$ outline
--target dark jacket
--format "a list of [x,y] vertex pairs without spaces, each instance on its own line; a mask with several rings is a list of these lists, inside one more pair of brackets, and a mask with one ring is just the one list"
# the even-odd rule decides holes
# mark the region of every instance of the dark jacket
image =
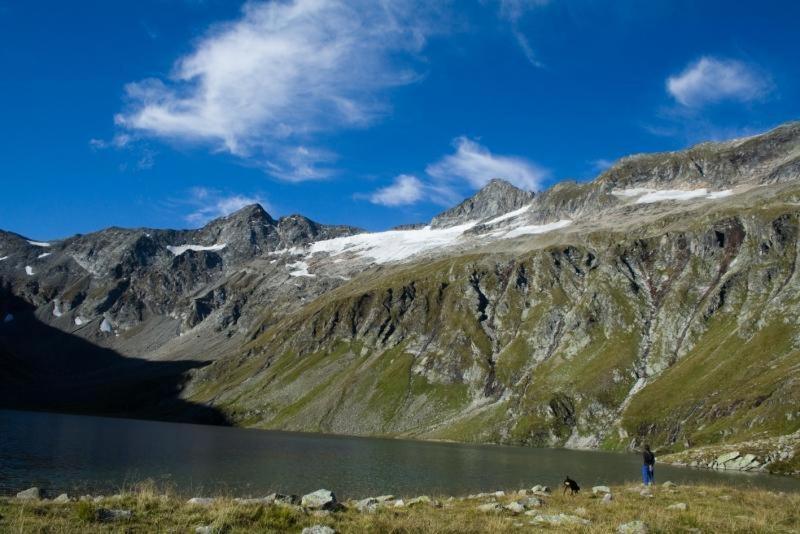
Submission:
[[644,465],[653,466],[655,463],[655,458],[654,454],[650,451],[645,450],[643,453],[643,459]]

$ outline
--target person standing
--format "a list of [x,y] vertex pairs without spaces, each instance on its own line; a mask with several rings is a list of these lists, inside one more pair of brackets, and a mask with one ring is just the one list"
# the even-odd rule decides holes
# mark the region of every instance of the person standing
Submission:
[[643,454],[642,477],[643,484],[647,486],[652,485],[654,481],[654,472],[655,456],[652,452],[649,445],[645,443]]

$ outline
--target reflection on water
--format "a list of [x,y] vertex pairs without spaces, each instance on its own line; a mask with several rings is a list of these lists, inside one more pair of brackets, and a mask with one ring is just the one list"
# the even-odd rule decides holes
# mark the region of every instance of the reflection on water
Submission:
[[[463,494],[500,489],[514,489],[539,483],[557,486],[566,474],[586,487],[596,484],[615,484],[639,479],[639,455],[595,452],[422,442],[253,430],[172,423],[0,410],[0,493],[12,493],[34,485],[59,491],[108,493],[148,478],[171,484],[182,494],[263,495],[273,491],[302,494],[325,486],[345,498],[390,493],[399,495],[436,494]],[[717,472],[657,466],[657,481],[725,483],[800,491],[800,480],[774,476]]]

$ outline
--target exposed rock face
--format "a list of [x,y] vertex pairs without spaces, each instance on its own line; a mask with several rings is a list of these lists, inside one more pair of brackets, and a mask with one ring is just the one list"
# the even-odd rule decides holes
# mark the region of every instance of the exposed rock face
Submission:
[[[255,205],[194,231],[109,230],[43,245],[9,233],[0,234],[0,316],[15,318],[0,325],[0,378],[23,387],[38,368],[34,341],[15,338],[34,318],[53,328],[131,356],[160,361],[192,357],[215,363],[186,373],[174,388],[184,404],[218,410],[231,423],[274,428],[552,446],[630,448],[647,441],[666,452],[725,442],[775,443],[800,429],[798,376],[800,335],[795,319],[800,310],[800,276],[796,267],[800,248],[800,124],[790,124],[754,138],[719,144],[702,144],[687,151],[625,158],[591,183],[561,183],[536,196],[495,180],[469,200],[435,218],[429,228],[403,230],[369,242],[349,227],[323,226],[296,215],[276,221]],[[798,470],[795,440],[776,453],[733,447],[739,455],[719,463],[720,450],[702,459],[729,468],[754,468],[770,462]],[[375,247],[409,250],[391,261],[375,261]],[[476,223],[460,235],[451,228]]]
[[532,192],[522,190],[503,180],[493,179],[477,193],[460,204],[438,215],[432,219],[431,226],[435,228],[453,226],[471,221],[490,219],[518,209],[531,202],[534,196]]

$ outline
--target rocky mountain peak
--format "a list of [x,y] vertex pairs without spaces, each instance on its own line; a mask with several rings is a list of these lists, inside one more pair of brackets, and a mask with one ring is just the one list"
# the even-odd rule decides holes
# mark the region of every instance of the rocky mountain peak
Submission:
[[472,196],[453,208],[441,213],[432,219],[431,226],[435,228],[452,226],[470,221],[479,220],[496,217],[517,209],[529,203],[534,198],[534,193],[520,189],[509,182],[501,179],[492,179],[481,189]]
[[220,223],[224,221],[225,224],[240,222],[247,223],[258,223],[274,225],[276,222],[264,208],[260,204],[254,203],[243,207],[227,216],[215,220],[208,224]]

